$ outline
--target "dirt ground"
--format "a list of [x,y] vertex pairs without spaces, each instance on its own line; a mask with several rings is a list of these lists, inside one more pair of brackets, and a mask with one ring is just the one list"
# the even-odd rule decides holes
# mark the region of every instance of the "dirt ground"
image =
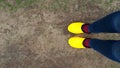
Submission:
[[[64,0],[58,0],[59,2],[60,3],[54,2],[56,0],[45,0],[44,2],[40,2],[33,4],[30,6],[24,8],[20,8],[16,11],[12,12],[11,11],[6,9],[0,10],[0,68],[120,68],[120,64],[116,62],[110,60],[95,51],[91,49],[74,49],[70,47],[67,43],[68,38],[76,35],[71,34],[67,31],[67,27],[71,22],[76,21],[81,21],[87,23],[91,23],[100,18],[110,13],[115,11],[120,10],[120,2],[119,0],[115,0],[109,4],[110,3],[106,2],[108,0],[100,0],[103,2],[97,2],[97,0],[69,0],[65,2],[64,1]],[[79,36],[86,37],[104,39],[113,39],[120,40],[120,34],[105,34],[101,33],[103,34],[92,34],[88,35],[86,34],[82,34]]]

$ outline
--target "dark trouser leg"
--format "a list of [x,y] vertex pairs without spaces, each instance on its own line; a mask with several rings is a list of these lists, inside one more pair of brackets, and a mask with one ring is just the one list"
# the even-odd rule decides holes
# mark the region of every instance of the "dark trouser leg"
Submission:
[[119,11],[112,13],[97,21],[90,25],[89,28],[88,28],[90,32],[95,33],[105,32],[106,34],[106,32],[113,33],[120,33],[120,11]]
[[[105,56],[108,57],[110,59],[115,61],[120,62],[120,54],[119,54],[120,52],[117,51],[120,51],[120,41],[115,41],[115,40],[98,40],[98,39],[92,39],[90,40],[90,47],[93,48],[95,50]],[[115,43],[118,43],[117,45]],[[117,46],[119,44],[119,46]],[[116,48],[118,48],[116,49]],[[119,43],[118,42],[119,42]],[[117,47],[116,46],[117,46]],[[117,56],[117,57],[116,57]],[[119,58],[118,58],[119,57]]]

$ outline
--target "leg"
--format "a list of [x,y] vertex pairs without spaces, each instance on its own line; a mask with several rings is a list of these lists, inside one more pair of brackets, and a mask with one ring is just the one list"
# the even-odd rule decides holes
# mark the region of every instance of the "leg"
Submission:
[[115,57],[120,61],[120,42],[116,42],[113,46],[112,48],[112,52]]
[[[111,59],[111,60],[117,61],[117,62],[120,62],[120,59],[118,59],[113,53],[113,52],[116,52],[112,50],[115,49],[113,45],[117,42],[120,42],[120,41],[114,41],[114,40],[98,40],[98,39],[92,39],[90,40],[90,44],[89,44],[91,48],[93,48],[94,50],[98,51],[98,52]],[[119,51],[120,51],[120,47],[119,47]],[[120,45],[120,44],[119,45]],[[120,55],[120,54],[119,54]],[[120,57],[120,56],[119,57]]]
[[116,11],[118,12],[113,12],[115,13],[110,14],[103,18],[97,21],[90,25],[88,29],[89,29],[89,31],[94,33],[105,32],[115,33],[118,32],[116,33],[120,32],[120,11]]

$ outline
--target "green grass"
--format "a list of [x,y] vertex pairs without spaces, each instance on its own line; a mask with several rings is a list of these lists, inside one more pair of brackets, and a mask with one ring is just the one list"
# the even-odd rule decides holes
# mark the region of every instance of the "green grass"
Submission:
[[[39,8],[46,9],[50,11],[50,10],[55,11],[62,11],[67,12],[65,11],[70,11],[70,9],[72,9],[77,11],[81,10],[79,11],[86,11],[87,8],[86,7],[87,4],[91,2],[91,3],[95,4],[93,3],[98,4],[99,4],[100,7],[106,9],[111,8],[109,7],[113,7],[113,5],[112,4],[116,1],[120,1],[118,0],[81,0],[80,3],[81,4],[78,4],[79,0],[74,1],[76,0],[51,0],[50,2],[48,1],[47,3],[47,0],[10,0],[8,1],[4,0],[0,0],[0,8],[12,10],[17,10],[17,9],[31,6],[32,4],[36,2],[37,3],[39,4]],[[80,6],[77,8],[73,7],[76,5]]]
[[54,11],[68,11],[69,10],[70,0],[52,0],[52,2],[47,4],[46,6],[45,4],[46,9],[48,9]]
[[[46,9],[54,11],[61,11],[59,10],[64,11],[68,11],[70,3],[71,3],[70,0],[53,0],[49,3],[46,4],[47,0],[12,0],[8,1],[4,0],[0,0],[0,8],[3,9],[8,9],[13,11],[18,9],[21,8],[28,7],[32,5],[34,3],[38,3],[39,4],[39,8]],[[71,0],[71,1],[72,1],[73,0]]]
[[12,0],[10,1],[0,0],[0,8],[7,8],[11,10],[17,10],[18,8],[25,7],[32,5],[33,3],[39,1],[37,0]]

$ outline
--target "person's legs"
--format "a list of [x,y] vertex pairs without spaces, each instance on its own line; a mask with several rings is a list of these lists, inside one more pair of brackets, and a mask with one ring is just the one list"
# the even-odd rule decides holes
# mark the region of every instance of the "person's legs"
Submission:
[[[112,60],[119,62],[120,62],[120,59],[119,59],[112,53],[114,52],[116,54],[117,54],[120,53],[119,51],[118,53],[119,50],[120,51],[120,46],[117,47],[119,49],[115,50],[116,47],[113,47],[118,45],[115,45],[116,42],[120,42],[120,41],[110,40],[101,40],[95,39],[91,39],[89,43],[89,46],[98,52],[111,59]],[[114,49],[115,51],[112,50]],[[120,45],[120,43],[118,44]],[[118,57],[120,58],[120,56]],[[116,52],[117,51],[117,53]],[[120,55],[120,54],[119,54],[119,55]]]
[[90,24],[88,28],[89,30],[89,32],[94,33],[107,32],[111,33],[115,33],[118,32],[116,33],[120,32],[120,11],[119,11],[112,13],[97,21],[92,24]]

